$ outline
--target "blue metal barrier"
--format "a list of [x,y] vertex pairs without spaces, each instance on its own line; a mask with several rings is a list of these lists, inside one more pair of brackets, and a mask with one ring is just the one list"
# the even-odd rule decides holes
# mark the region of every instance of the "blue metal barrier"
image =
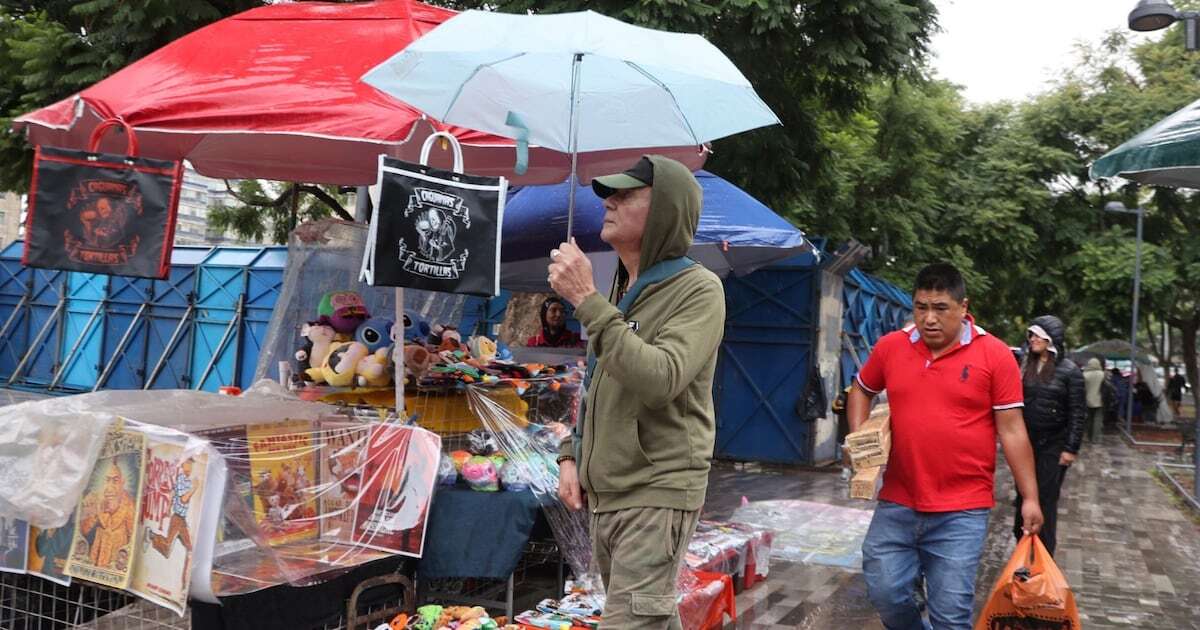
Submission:
[[20,261],[23,244],[16,241],[0,252],[0,378],[11,386],[65,393],[110,389],[155,389],[192,388],[214,391],[223,385],[249,386],[255,363],[279,291],[287,256],[285,247],[217,248],[180,246],[174,249],[168,279],[152,280],[25,268]]

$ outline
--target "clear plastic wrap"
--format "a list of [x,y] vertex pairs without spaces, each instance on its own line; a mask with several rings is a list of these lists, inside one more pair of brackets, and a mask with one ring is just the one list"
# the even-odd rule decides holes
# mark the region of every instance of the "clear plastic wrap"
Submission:
[[770,531],[743,523],[722,522],[702,520],[698,524],[685,559],[687,565],[694,570],[745,576],[750,573],[757,578],[765,578],[768,574],[773,535]]
[[[582,372],[576,368],[552,376],[465,387],[470,407],[485,429],[493,435],[500,451],[505,454],[509,477],[518,479],[522,488],[526,485],[539,499],[563,556],[579,580],[593,582],[599,592],[599,581],[591,567],[591,549],[586,513],[568,510],[558,498],[558,466],[555,460],[562,440],[568,437],[579,405],[582,380]],[[505,400],[518,390],[522,399],[537,401],[535,409],[519,416]],[[552,419],[544,409],[558,409],[558,416]],[[528,416],[533,416],[543,422],[531,422]]]
[[424,545],[427,518],[441,459],[441,441],[437,435],[418,427],[379,422],[361,423],[338,414],[315,420],[280,419],[274,422],[228,426],[202,433],[222,452],[230,472],[223,507],[224,520],[217,533],[217,548],[212,564],[214,593],[219,596],[243,593],[282,583],[300,586],[322,582],[360,564],[394,555],[420,556]]
[[861,549],[873,512],[863,510],[800,500],[755,501],[737,508],[731,520],[774,532],[770,556],[788,561],[827,565],[855,569],[861,568],[862,560]]
[[0,408],[0,515],[23,520],[39,528],[50,529],[64,526],[72,516],[101,449],[108,429],[117,419],[117,415],[101,407],[93,407],[80,401],[78,396],[32,401]]
[[677,580],[677,607],[682,627],[691,630],[714,630],[723,628],[726,614],[732,622],[736,617],[736,603],[732,579],[728,574],[717,572],[697,571],[685,566],[681,570]]

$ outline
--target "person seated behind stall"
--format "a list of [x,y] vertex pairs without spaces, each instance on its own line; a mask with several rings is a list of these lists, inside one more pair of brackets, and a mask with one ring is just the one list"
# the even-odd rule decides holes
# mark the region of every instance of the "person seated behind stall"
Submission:
[[532,347],[583,348],[583,343],[579,334],[567,328],[566,323],[566,309],[562,298],[556,296],[545,299],[540,310],[541,333],[528,339],[525,346]]

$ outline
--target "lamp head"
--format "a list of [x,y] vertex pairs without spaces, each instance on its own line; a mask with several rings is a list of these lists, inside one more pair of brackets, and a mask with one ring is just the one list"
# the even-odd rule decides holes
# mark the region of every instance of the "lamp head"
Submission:
[[1129,29],[1136,31],[1156,31],[1167,27],[1182,17],[1169,0],[1139,0],[1138,4],[1130,13],[1128,17]]
[[1122,201],[1110,201],[1105,204],[1104,209],[1105,211],[1112,212],[1127,213],[1130,211]]

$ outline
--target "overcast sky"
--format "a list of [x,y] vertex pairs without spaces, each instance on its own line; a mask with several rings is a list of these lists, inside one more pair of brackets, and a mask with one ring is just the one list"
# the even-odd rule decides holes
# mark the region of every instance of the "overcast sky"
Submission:
[[[934,65],[940,76],[964,86],[967,99],[979,103],[1004,99],[1017,100],[1045,90],[1048,82],[1063,68],[1072,65],[1074,44],[1079,41],[1099,41],[1109,29],[1127,29],[1127,16],[1138,0],[936,0],[942,32],[933,39]],[[1148,37],[1125,30],[1136,38]]]

